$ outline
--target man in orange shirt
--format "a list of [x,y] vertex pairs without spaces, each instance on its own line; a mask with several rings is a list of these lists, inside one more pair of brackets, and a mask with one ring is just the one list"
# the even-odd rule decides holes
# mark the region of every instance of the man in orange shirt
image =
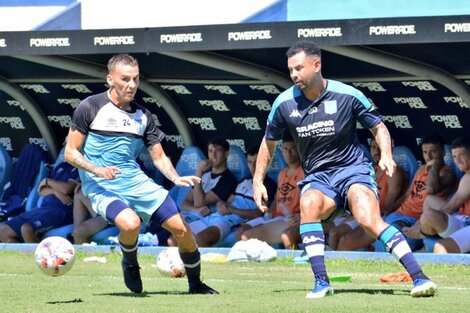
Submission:
[[[412,226],[418,221],[423,211],[423,207],[424,201],[427,195],[434,195],[445,198],[455,190],[456,178],[451,168],[445,165],[444,160],[444,140],[438,135],[430,135],[422,140],[422,151],[425,164],[418,169],[410,186],[407,193],[402,198],[401,205],[396,211],[385,218],[385,221],[399,229]],[[408,244],[413,251],[419,249],[423,241],[407,237]],[[384,246],[376,240],[375,245],[375,251],[385,251]]]
[[470,137],[461,137],[454,140],[451,145],[452,153],[455,163],[459,169],[465,173],[461,179],[456,192],[449,201],[434,195],[428,195],[424,203],[424,211],[420,218],[419,222],[409,228],[404,228],[404,234],[412,238],[423,238],[437,236],[445,239],[437,243],[434,248],[434,253],[464,253],[470,251],[470,211]]

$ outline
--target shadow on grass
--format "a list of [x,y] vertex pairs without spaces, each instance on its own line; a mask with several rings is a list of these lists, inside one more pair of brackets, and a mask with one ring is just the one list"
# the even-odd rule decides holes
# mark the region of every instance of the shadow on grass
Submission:
[[[409,289],[380,289],[376,288],[372,289],[347,289],[341,288],[343,289],[334,289],[334,294],[369,294],[373,295],[377,294],[394,295],[409,295],[410,291]],[[309,292],[309,290],[301,289],[283,289],[281,290],[275,290],[272,292],[278,293],[295,292],[302,291]]]
[[96,296],[107,296],[128,297],[133,297],[144,298],[153,295],[167,295],[171,296],[178,295],[189,295],[189,293],[188,292],[178,291],[165,291],[145,292],[144,290],[144,292],[137,294],[138,293],[124,292],[107,293],[93,294]]
[[84,301],[82,299],[78,298],[78,299],[69,300],[55,301],[51,301],[45,303],[47,304],[62,304],[79,303],[83,303]]

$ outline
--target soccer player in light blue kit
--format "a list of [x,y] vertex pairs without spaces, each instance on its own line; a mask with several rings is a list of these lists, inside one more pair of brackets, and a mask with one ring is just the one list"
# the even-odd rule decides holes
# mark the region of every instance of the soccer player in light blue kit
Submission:
[[137,255],[137,240],[142,220],[146,223],[155,223],[169,230],[177,239],[181,258],[185,266],[189,284],[189,293],[198,294],[219,294],[200,280],[200,254],[192,232],[180,213],[179,209],[163,187],[157,184],[144,173],[136,162],[136,158],[141,149],[146,146],[155,166],[170,180],[177,186],[188,186],[200,183],[200,178],[193,176],[179,176],[160,144],[166,134],[157,128],[150,112],[146,109],[133,101],[139,84],[139,69],[137,60],[126,54],[112,56],[108,63],[107,82],[110,88],[105,92],[91,96],[82,101],[74,112],[65,152],[65,160],[79,169],[84,194],[90,199],[93,209],[110,223],[115,224],[120,229],[119,240],[123,254],[122,265],[125,284],[132,292],[139,293],[143,290]]
[[373,167],[361,148],[356,132],[356,120],[372,132],[381,150],[379,166],[390,176],[394,173],[396,165],[392,158],[390,135],[380,115],[361,92],[352,87],[336,81],[323,79],[321,72],[321,49],[313,43],[303,41],[293,45],[286,53],[289,72],[294,85],[277,97],[268,118],[266,131],[259,150],[254,181],[254,197],[260,210],[266,211],[267,192],[262,182],[275,151],[276,141],[281,139],[284,132],[289,132],[294,139],[301,157],[305,178],[299,184],[301,191],[300,209],[301,215],[300,233],[316,280],[312,292],[307,294],[306,298],[321,298],[334,293],[329,281],[324,260],[324,234],[321,222],[329,221],[349,210],[361,226],[372,236],[379,239],[387,249],[406,269],[413,279],[412,297],[433,296],[437,288],[436,284],[426,277],[413,255],[403,235],[395,228],[385,223],[380,215],[377,186],[375,180]]

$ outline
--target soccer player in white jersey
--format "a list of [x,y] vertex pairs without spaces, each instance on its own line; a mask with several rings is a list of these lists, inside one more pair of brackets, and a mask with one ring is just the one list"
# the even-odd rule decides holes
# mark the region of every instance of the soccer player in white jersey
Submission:
[[268,209],[266,205],[267,195],[263,180],[275,151],[276,141],[283,137],[284,132],[290,133],[299,151],[305,176],[299,184],[301,191],[300,209],[301,213],[300,232],[315,278],[315,282],[312,292],[307,294],[306,298],[321,298],[334,293],[328,277],[324,260],[324,232],[321,222],[329,221],[349,210],[361,226],[370,234],[377,238],[386,246],[388,251],[401,262],[413,279],[414,286],[410,293],[412,297],[433,296],[437,287],[423,272],[413,255],[403,235],[394,227],[387,224],[382,220],[379,209],[378,194],[372,163],[364,154],[356,133],[356,123],[360,122],[364,127],[370,129],[381,150],[381,158],[378,164],[389,177],[394,173],[396,165],[392,158],[390,135],[379,113],[359,90],[336,81],[324,79],[321,73],[321,49],[313,43],[304,41],[294,44],[286,53],[289,72],[294,85],[277,97],[268,118],[266,131],[259,150],[254,179],[254,198],[262,212]]
[[184,262],[189,284],[189,293],[198,294],[219,294],[200,280],[200,254],[193,235],[188,225],[182,217],[179,210],[164,188],[145,175],[136,161],[137,155],[144,146],[148,149],[154,164],[163,174],[177,186],[190,186],[200,183],[200,178],[193,176],[179,176],[160,144],[166,134],[157,128],[150,112],[135,102],[134,98],[139,84],[139,67],[136,59],[126,54],[112,56],[108,63],[108,73],[106,77],[109,88],[106,92],[91,96],[82,101],[74,112],[65,152],[66,161],[79,168],[83,192],[91,201],[93,210],[111,223],[116,225],[120,229],[119,240],[123,254],[122,263],[125,284],[133,293],[141,293],[143,289],[137,257],[137,240],[142,220],[146,223],[156,223],[170,231],[177,239],[181,258]]

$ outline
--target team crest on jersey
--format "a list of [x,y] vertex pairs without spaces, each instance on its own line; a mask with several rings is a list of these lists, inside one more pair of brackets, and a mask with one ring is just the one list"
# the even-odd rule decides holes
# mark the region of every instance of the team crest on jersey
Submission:
[[298,110],[296,109],[294,109],[291,113],[289,117],[301,117],[301,116]]
[[325,113],[328,114],[335,114],[337,111],[337,101],[335,100],[331,100],[329,101],[325,101],[324,103]]

